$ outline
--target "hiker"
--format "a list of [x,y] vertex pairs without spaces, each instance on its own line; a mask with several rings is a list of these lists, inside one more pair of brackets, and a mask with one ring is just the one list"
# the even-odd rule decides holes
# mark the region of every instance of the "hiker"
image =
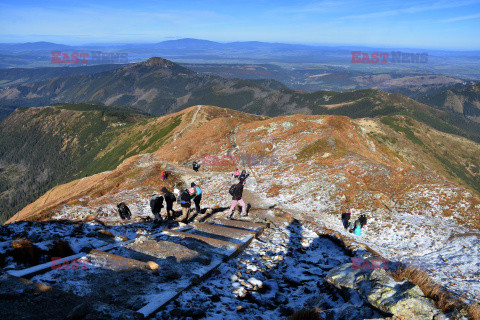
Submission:
[[128,219],[129,221],[131,218],[131,213],[127,205],[126,204],[122,202],[122,203],[117,204],[118,211],[120,216],[122,220]]
[[190,210],[191,204],[191,200],[195,191],[194,192],[194,188],[187,188],[189,189],[182,190],[180,193],[179,198],[177,198],[177,201],[180,201],[180,204],[182,208],[182,214],[178,219],[177,217],[176,221],[183,222],[187,222]]
[[166,219],[169,220],[174,217],[173,204],[176,200],[176,198],[174,194],[172,192],[168,191],[166,187],[163,187],[161,191],[163,192],[165,201],[166,203]]
[[191,184],[192,189],[193,187],[195,191],[194,194],[194,198],[193,198],[195,206],[196,212],[198,214],[202,213],[201,212],[200,204],[202,197],[202,191],[200,187],[198,186],[193,182]]
[[358,220],[359,220],[360,226],[362,229],[367,223],[367,219],[365,214],[361,214]]
[[358,218],[355,222],[354,227],[354,231],[352,232],[356,235],[360,236],[361,234],[361,224]]
[[241,182],[242,180],[244,181],[249,177],[249,173],[248,175],[245,169],[243,169],[239,177],[238,178]]
[[153,194],[150,201],[150,206],[151,210],[154,215],[155,219],[154,220],[155,223],[159,223],[163,220],[161,215],[160,214],[161,210],[164,206],[163,205],[164,197],[157,194]]
[[245,180],[240,180],[238,184],[234,185],[232,185],[229,191],[232,196],[232,203],[230,208],[228,212],[227,219],[231,219],[233,215],[233,211],[238,202],[242,207],[242,216],[247,216],[246,210],[246,206],[242,198],[243,194],[243,187],[244,189]]
[[[362,227],[366,224],[366,219],[365,215],[361,215],[354,223],[350,223],[349,226],[349,231],[350,233],[354,233],[356,235],[361,235],[361,231]],[[362,226],[362,222],[364,223]]]
[[341,218],[343,225],[346,231],[348,229],[350,217],[351,217],[351,213],[350,212],[346,212],[341,214]]
[[195,160],[192,165],[194,171],[197,172],[198,172],[199,168],[200,168],[200,164],[198,164]]
[[165,170],[162,170],[161,175],[161,179],[162,181],[166,179],[167,178],[167,174]]

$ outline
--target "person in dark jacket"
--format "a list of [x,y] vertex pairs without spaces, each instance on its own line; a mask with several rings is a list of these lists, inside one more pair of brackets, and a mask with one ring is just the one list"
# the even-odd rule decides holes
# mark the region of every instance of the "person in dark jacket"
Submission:
[[245,168],[244,171],[243,169],[239,177],[238,178],[241,182],[242,180],[245,181],[249,176],[250,175],[246,172]]
[[235,187],[233,191],[232,199],[232,203],[228,213],[227,216],[228,219],[231,219],[233,215],[233,211],[237,203],[242,206],[242,216],[246,216],[247,215],[246,210],[246,206],[242,198],[243,194],[243,190],[245,182],[246,181],[242,179]]
[[367,223],[367,219],[365,214],[361,214],[358,220],[359,220],[360,226],[362,229]]
[[191,204],[191,200],[194,194],[194,188],[189,188],[182,191],[179,196],[180,198],[182,210],[182,214],[178,219],[177,217],[176,221],[184,222],[187,222],[188,220]]
[[349,212],[345,212],[347,213],[342,213],[341,218],[344,227],[347,231],[349,225],[349,221],[351,216],[351,213]]
[[199,168],[200,168],[200,164],[198,164],[195,160],[192,165],[193,170],[196,172],[198,172]]
[[131,218],[131,213],[128,207],[124,202],[117,204],[118,211],[120,216],[122,220],[126,219],[130,220]]
[[200,187],[198,186],[193,182],[191,184],[192,189],[193,187],[195,191],[194,193],[194,197],[193,200],[195,205],[196,213],[199,214],[201,213],[201,209],[200,204],[202,197],[202,191]]
[[166,203],[166,213],[167,219],[171,219],[174,215],[173,207],[173,203],[177,200],[176,199],[175,195],[171,192],[165,187],[163,187],[161,191],[163,192],[165,201]]
[[161,210],[164,206],[163,205],[164,198],[165,197],[154,194],[151,199],[150,202],[150,206],[151,210],[154,215],[155,219],[155,223],[159,223],[163,220],[160,214]]

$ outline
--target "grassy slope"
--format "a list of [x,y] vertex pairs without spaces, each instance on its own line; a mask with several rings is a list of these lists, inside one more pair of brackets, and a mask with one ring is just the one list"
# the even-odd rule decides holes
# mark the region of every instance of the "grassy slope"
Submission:
[[155,151],[164,143],[181,121],[180,115],[168,117],[163,121],[127,111],[96,105],[90,106],[86,104],[70,104],[61,106],[25,109],[20,109],[0,124],[0,202],[1,222],[5,221],[11,215],[55,185],[104,171],[113,169],[126,158],[136,154]]
[[362,125],[370,130],[370,135],[379,142],[386,145],[399,154],[401,158],[406,160],[415,165],[416,167],[433,171],[470,189],[480,195],[480,160],[477,155],[480,154],[480,145],[470,140],[455,135],[447,134],[434,129],[407,116],[386,116],[375,119],[363,119],[359,121]]

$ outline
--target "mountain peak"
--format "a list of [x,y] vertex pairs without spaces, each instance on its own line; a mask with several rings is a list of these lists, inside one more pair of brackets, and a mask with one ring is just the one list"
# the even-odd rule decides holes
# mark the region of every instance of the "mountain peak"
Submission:
[[146,61],[142,63],[147,66],[152,66],[161,67],[170,68],[175,65],[172,61],[164,59],[160,57],[154,57],[150,58]]

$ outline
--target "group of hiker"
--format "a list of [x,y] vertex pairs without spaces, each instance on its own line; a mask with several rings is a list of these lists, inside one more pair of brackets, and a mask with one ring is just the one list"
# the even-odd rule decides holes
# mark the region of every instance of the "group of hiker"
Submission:
[[[172,192],[165,187],[161,189],[163,195],[153,194],[150,200],[150,206],[151,210],[154,215],[154,222],[159,223],[163,221],[161,211],[164,206],[163,204],[165,200],[166,208],[165,220],[170,220],[174,219],[179,222],[184,222],[188,221],[191,208],[191,203],[193,199],[195,207],[196,214],[201,214],[201,209],[200,204],[202,197],[202,189],[193,182],[192,182],[190,187],[180,191],[181,190],[176,189]],[[173,205],[176,201],[182,208],[182,212],[179,217],[175,218],[175,212],[173,209]]]
[[[195,207],[195,212],[197,215],[202,214],[200,203],[202,199],[202,189],[195,182],[191,182],[190,187],[180,190],[176,189],[172,192],[165,187],[160,190],[164,195],[153,194],[150,200],[150,207],[154,216],[154,220],[157,224],[163,221],[161,213],[164,201],[166,205],[166,214],[165,219],[170,220],[174,219],[179,222],[188,222],[191,211],[192,199]],[[241,171],[237,168],[233,174],[236,183],[230,186],[229,192],[232,197],[232,202],[227,215],[227,219],[232,219],[235,209],[237,205],[241,206],[241,216],[247,216],[247,212],[248,208],[243,200],[243,194],[244,186],[249,175],[245,169]],[[344,229],[356,235],[361,235],[361,230],[367,223],[367,219],[365,214],[361,214],[354,222],[350,222],[351,216],[351,212],[345,212],[340,215]],[[131,214],[125,203],[119,203],[118,208],[119,214],[122,219],[131,219]],[[181,215],[175,219],[175,212],[172,205],[176,202],[181,206]],[[191,168],[197,173],[200,168],[200,164],[194,161]],[[160,175],[162,180],[166,180],[167,174],[164,169]]]
[[361,230],[367,223],[367,219],[365,214],[360,214],[359,218],[357,219],[353,222],[350,221],[351,217],[351,212],[346,212],[342,213],[341,218],[344,228],[349,231],[349,232],[359,236],[361,235]]
[[[191,182],[190,187],[182,190],[174,189],[173,193],[164,187],[160,190],[164,195],[153,194],[150,200],[150,207],[154,217],[154,221],[158,223],[162,222],[164,219],[161,214],[161,211],[164,206],[164,201],[166,204],[165,220],[170,220],[174,219],[179,222],[188,222],[191,213],[192,199],[194,204],[196,214],[202,214],[200,203],[202,199],[202,189],[195,182]],[[232,197],[232,202],[227,218],[231,219],[233,215],[235,207],[240,204],[242,211],[241,216],[247,216],[247,207],[242,199],[243,195],[243,189],[246,181],[249,176],[245,169],[240,172],[237,168],[232,176],[237,180],[236,183],[232,185],[229,191]],[[181,206],[181,214],[179,217],[175,218],[175,212],[172,205],[176,202]],[[196,173],[199,169],[201,165],[196,162],[193,162],[192,168]],[[164,180],[167,174],[164,169],[161,173],[161,179]],[[124,218],[119,207],[119,212],[122,219]],[[122,203],[126,207],[127,211],[129,209]]]

